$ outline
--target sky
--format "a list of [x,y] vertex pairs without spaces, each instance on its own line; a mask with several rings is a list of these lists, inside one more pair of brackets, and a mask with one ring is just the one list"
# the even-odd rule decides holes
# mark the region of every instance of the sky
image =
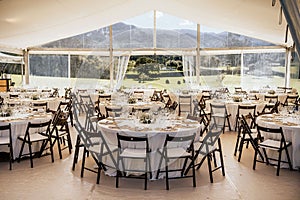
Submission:
[[[197,24],[191,21],[173,16],[172,16],[158,11],[156,12],[157,20],[157,29],[166,29],[170,30],[175,29],[188,29],[197,30]],[[141,15],[137,16],[127,20],[123,21],[124,23],[133,25],[144,28],[153,28],[153,18],[154,12],[152,11]],[[219,33],[224,31],[222,30],[221,30],[205,26],[201,25],[203,26],[200,26],[201,30],[201,32],[212,32]]]

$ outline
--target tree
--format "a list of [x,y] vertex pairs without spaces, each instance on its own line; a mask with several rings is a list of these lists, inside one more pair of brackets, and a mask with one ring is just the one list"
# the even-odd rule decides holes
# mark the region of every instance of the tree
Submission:
[[158,77],[160,71],[160,67],[159,66],[153,59],[146,57],[141,57],[136,60],[136,66],[135,68],[138,74],[139,80],[142,80],[143,82],[146,80],[156,78]]

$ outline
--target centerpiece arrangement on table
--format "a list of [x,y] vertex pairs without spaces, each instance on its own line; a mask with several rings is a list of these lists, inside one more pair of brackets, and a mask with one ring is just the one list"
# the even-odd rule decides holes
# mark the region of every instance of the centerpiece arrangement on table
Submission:
[[2,109],[0,113],[0,116],[3,117],[8,117],[12,115],[12,109],[10,108],[5,108],[7,109]]
[[242,102],[243,100],[244,99],[240,96],[233,96],[232,98],[234,102]]
[[33,95],[32,96],[32,100],[38,100],[39,99],[39,95],[35,94]]
[[150,124],[152,122],[151,119],[152,121],[151,116],[149,113],[141,113],[140,117],[139,118],[141,123],[148,124]]
[[132,97],[129,97],[128,100],[128,104],[132,104],[136,103],[136,98]]

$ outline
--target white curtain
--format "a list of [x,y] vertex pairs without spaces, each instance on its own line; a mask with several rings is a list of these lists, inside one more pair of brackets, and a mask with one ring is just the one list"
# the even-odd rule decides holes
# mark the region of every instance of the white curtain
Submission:
[[126,54],[128,55],[123,55],[114,57],[116,60],[116,58],[118,59],[118,63],[116,68],[115,69],[115,75],[114,82],[113,91],[119,90],[121,86],[124,79],[128,64],[130,58],[130,54]]
[[183,71],[185,78],[185,82],[188,88],[193,89],[199,86],[199,83],[197,83],[196,72],[196,56],[192,55],[184,55],[182,56],[183,62]]

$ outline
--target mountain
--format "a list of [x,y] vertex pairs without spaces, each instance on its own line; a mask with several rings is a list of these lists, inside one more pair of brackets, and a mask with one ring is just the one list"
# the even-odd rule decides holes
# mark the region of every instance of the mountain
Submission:
[[[136,26],[123,23],[117,23],[113,25],[113,45],[114,49],[119,48],[153,48],[153,29],[136,27]],[[200,39],[201,48],[216,48],[235,47],[258,46],[269,46],[273,44],[260,40],[241,35],[228,32],[215,33],[211,32],[201,32]],[[109,27],[105,27],[90,32],[64,39],[42,45],[42,47],[53,48],[109,48]],[[196,30],[186,29],[177,29],[173,30],[157,29],[157,48],[196,48],[197,34]]]

